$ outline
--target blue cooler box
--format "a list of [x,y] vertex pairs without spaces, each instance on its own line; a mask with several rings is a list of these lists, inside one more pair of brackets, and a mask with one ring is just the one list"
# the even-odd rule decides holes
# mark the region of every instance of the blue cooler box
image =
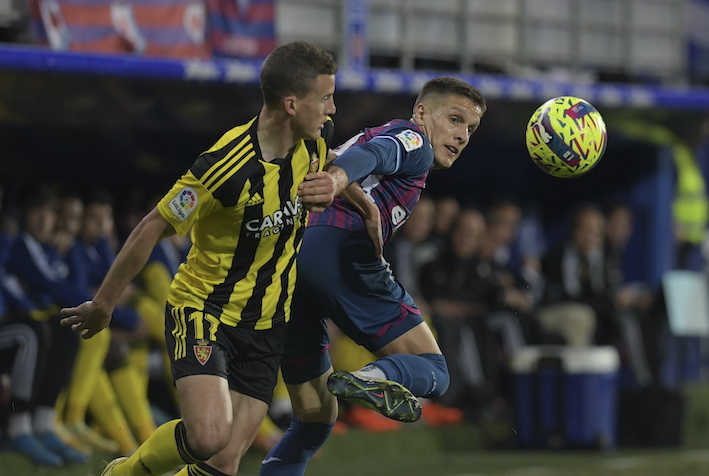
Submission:
[[616,407],[619,360],[617,351],[612,347],[592,347],[576,348],[561,346],[531,346],[522,348],[511,356],[511,367],[515,382],[517,439],[520,446],[539,448],[592,448],[609,449],[616,446]]

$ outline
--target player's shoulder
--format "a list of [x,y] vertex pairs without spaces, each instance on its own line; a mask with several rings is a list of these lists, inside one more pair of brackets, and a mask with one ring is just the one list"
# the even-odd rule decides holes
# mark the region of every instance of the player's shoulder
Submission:
[[395,138],[408,153],[419,149],[423,149],[426,144],[427,140],[425,136],[422,132],[413,122],[399,119],[395,119],[379,127],[378,135],[386,135]]
[[[246,123],[238,125],[225,132],[214,144],[210,149],[204,153],[209,153],[227,148],[231,149],[230,145],[234,146],[238,145],[242,147],[246,146],[254,140],[256,136],[256,117]],[[251,136],[251,140],[244,141],[248,136]]]

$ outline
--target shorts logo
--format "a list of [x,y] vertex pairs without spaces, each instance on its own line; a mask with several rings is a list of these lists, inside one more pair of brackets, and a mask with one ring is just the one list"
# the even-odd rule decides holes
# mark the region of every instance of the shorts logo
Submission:
[[195,190],[190,186],[185,187],[169,202],[169,206],[174,215],[182,222],[186,219],[191,212],[195,209],[198,202],[198,196]]
[[198,345],[194,345],[193,348],[195,356],[199,363],[204,366],[211,356],[212,354],[212,346],[208,345],[208,341],[199,339],[197,342]]
[[401,132],[395,136],[401,143],[406,151],[409,152],[416,149],[421,148],[424,142],[422,136],[413,130],[408,129]]

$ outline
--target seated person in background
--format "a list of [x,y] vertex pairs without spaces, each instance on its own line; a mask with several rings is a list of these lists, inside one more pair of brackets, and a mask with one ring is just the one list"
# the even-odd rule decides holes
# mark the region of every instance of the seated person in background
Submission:
[[609,284],[615,295],[616,304],[622,309],[633,309],[643,311],[649,309],[654,300],[654,294],[645,283],[637,282],[628,282],[625,277],[623,260],[626,248],[633,232],[633,212],[629,205],[620,201],[615,201],[608,204],[604,210],[606,222],[606,230],[604,244],[605,261],[607,269]]
[[663,355],[662,348],[668,325],[664,300],[658,298],[658,291],[652,289],[645,283],[627,280],[624,271],[625,252],[633,232],[633,211],[629,204],[618,200],[608,203],[604,209],[606,219],[605,250],[605,261],[610,285],[620,317],[619,322],[623,335],[623,342],[637,383],[643,385],[659,378],[661,362]]
[[540,213],[534,204],[527,202],[523,209],[511,247],[511,266],[529,285],[529,292],[538,304],[542,294],[544,285],[544,279],[541,273],[541,260],[546,250],[546,240],[544,227]]
[[[33,433],[46,450],[55,454],[61,462],[78,463],[87,461],[87,455],[76,450],[57,436],[55,408],[60,392],[69,381],[79,344],[78,337],[59,325],[58,306],[88,296],[69,279],[68,268],[54,246],[54,229],[57,216],[57,197],[50,188],[41,185],[25,189],[19,196],[21,229],[11,245],[6,264],[6,272],[12,277],[17,294],[22,293],[34,307],[31,312],[18,314],[18,319],[34,329],[41,349],[40,358],[35,373],[34,395],[31,403],[31,423],[29,418],[22,423],[22,432],[26,434],[31,426]],[[28,452],[26,447],[17,445],[16,449],[28,453],[33,460],[37,461],[34,449]],[[10,428],[11,440],[14,433],[19,427]]]
[[447,244],[432,233],[436,218],[435,202],[424,193],[401,229],[384,247],[384,255],[397,278],[413,298],[424,316],[430,314],[428,306],[420,292],[419,277],[419,269],[424,265],[436,259]]
[[535,342],[538,338],[537,323],[533,315],[537,306],[534,297],[530,292],[528,283],[523,277],[512,269],[510,255],[510,247],[515,237],[521,215],[521,211],[513,199],[503,198],[495,201],[486,211],[486,230],[483,236],[478,254],[480,259],[479,272],[481,278],[486,279],[492,287],[497,288],[497,302],[490,302],[490,312],[496,314],[489,324],[503,333],[504,351],[509,354],[527,342]]
[[468,418],[477,419],[481,413],[497,397],[498,365],[493,333],[488,325],[487,318],[491,310],[491,303],[497,303],[497,288],[481,275],[479,252],[486,226],[483,214],[476,209],[466,208],[460,212],[453,226],[448,247],[441,254],[438,259],[423,266],[420,271],[421,292],[431,308],[432,319],[442,351],[446,356],[451,377],[449,389],[438,401],[442,404],[462,408]]
[[[108,393],[104,399],[91,399],[91,413],[97,420],[104,433],[119,443],[121,454],[128,454],[151,435],[157,426],[152,415],[147,393],[148,379],[148,323],[158,321],[162,330],[164,306],[152,303],[139,294],[137,286],[131,284],[120,298],[118,306],[114,309],[110,332],[110,344],[104,365],[105,375],[112,388],[102,387],[98,389]],[[91,296],[99,286],[115,258],[115,225],[112,197],[103,191],[95,191],[87,195],[82,226],[78,236],[78,243],[88,274],[88,292]]]
[[546,280],[544,295],[538,313],[540,325],[547,332],[561,337],[566,344],[577,346],[594,345],[611,345],[617,343],[618,337],[616,322],[616,310],[604,260],[605,219],[599,207],[594,204],[583,203],[575,209],[572,217],[570,235],[558,246],[552,247],[542,260],[542,272]]
[[435,198],[435,217],[432,235],[445,243],[449,240],[451,231],[457,217],[461,210],[461,205],[458,199],[449,195],[445,195]]

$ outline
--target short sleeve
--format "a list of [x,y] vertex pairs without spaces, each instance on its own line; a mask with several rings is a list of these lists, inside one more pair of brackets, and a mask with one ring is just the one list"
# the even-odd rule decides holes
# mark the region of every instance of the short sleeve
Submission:
[[158,210],[161,214],[174,228],[180,236],[186,236],[193,224],[201,218],[209,215],[222,206],[214,197],[191,172],[186,172],[173,186],[170,190],[158,203]]

